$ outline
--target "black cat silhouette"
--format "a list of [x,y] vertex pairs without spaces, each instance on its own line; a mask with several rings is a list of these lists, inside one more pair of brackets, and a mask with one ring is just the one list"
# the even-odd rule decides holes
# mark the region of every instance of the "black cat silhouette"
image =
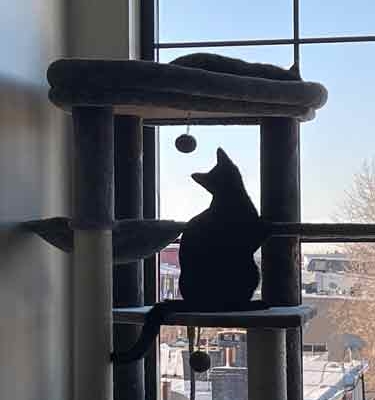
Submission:
[[126,363],[143,357],[158,334],[166,316],[174,312],[193,311],[199,312],[240,311],[268,308],[264,301],[250,301],[259,283],[260,273],[252,255],[267,237],[267,230],[246,191],[239,170],[222,149],[217,149],[217,165],[207,173],[192,173],[192,178],[212,194],[213,198],[209,208],[193,218],[187,224],[182,235],[179,253],[181,271],[179,285],[183,300],[169,300],[155,304],[147,315],[140,337],[134,346],[129,351],[113,355],[114,362]]
[[185,67],[198,68],[214,72],[270,79],[279,80],[301,80],[301,78],[297,64],[293,64],[288,70],[271,64],[261,63],[247,62],[240,59],[233,58],[211,53],[192,53],[179,57],[169,63]]

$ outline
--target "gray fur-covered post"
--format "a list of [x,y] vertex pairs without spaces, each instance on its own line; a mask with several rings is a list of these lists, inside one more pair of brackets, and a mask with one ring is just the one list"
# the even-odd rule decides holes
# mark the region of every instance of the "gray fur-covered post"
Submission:
[[[299,142],[299,123],[293,118],[264,118],[261,125],[261,215],[267,220],[285,222],[300,222],[300,165]],[[262,297],[265,301],[274,306],[293,306],[301,304],[300,251],[300,245],[298,237],[278,237],[269,239],[262,248]],[[287,353],[287,382],[288,400],[299,400],[303,398],[301,328],[295,328],[287,331],[286,339]]]
[[113,399],[112,371],[110,356],[112,349],[112,227],[114,215],[114,170],[113,117],[111,108],[81,107],[72,109],[74,126],[73,201],[74,257],[73,280],[73,318],[74,342],[73,346],[74,358],[73,370],[74,382],[74,400],[109,400]]
[[[115,116],[115,192],[116,206],[115,213],[117,219],[135,218],[143,219],[143,146],[142,121],[139,117],[125,116]],[[129,307],[142,306],[144,302],[144,288],[143,261],[139,260],[125,265],[116,265],[113,277],[113,285],[114,291],[113,295],[114,307]],[[145,396],[144,367],[144,361],[140,360],[126,365],[115,365],[114,370],[114,400],[144,400]],[[133,345],[137,339],[140,332],[140,326],[117,324],[114,327],[114,348],[115,352],[125,351]]]
[[248,396],[249,400],[287,400],[287,393],[286,386],[287,382],[286,375],[286,357],[285,334],[285,329],[274,329],[254,328],[247,331],[248,372]]

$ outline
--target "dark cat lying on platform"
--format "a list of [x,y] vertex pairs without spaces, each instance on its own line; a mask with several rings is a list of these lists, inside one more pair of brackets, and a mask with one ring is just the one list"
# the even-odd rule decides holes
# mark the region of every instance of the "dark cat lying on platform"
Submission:
[[155,304],[148,314],[140,337],[135,345],[127,352],[115,354],[113,358],[115,362],[126,363],[143,357],[158,334],[166,316],[174,312],[188,311],[205,312],[244,311],[268,308],[263,301],[250,301],[259,283],[260,278],[258,268],[253,258],[253,254],[267,237],[267,231],[245,189],[239,170],[220,147],[217,151],[217,165],[207,173],[195,173],[191,177],[212,194],[213,198],[209,208],[189,221],[182,235],[179,254],[181,271],[179,286],[183,300],[172,300]]
[[178,58],[172,61],[171,64],[187,67],[198,68],[214,72],[245,76],[279,80],[301,80],[300,74],[297,66],[293,64],[290,69],[284,69],[280,67],[264,63],[251,63],[242,60],[211,53],[193,53]]

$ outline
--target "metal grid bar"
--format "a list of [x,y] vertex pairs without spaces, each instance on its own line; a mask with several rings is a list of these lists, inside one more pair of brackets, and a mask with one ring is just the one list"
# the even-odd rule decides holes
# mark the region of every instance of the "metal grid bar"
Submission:
[[189,42],[175,42],[155,43],[155,49],[161,49],[186,48],[205,47],[220,47],[259,46],[282,45],[296,45],[311,44],[344,43],[373,42],[375,42],[375,35],[369,35],[365,36],[345,36],[323,37],[292,38],[274,39],[265,39],[243,40],[215,41]]
[[[153,46],[155,50],[155,55],[154,53],[155,61],[159,63],[159,50],[160,30],[160,7],[159,0],[154,0],[154,31]],[[150,5],[148,5],[148,7],[153,7]],[[143,5],[146,6],[147,2]]]
[[299,68],[297,69],[299,70],[300,61],[299,36],[299,0],[293,0],[293,28],[294,50],[294,65]]
[[[159,218],[159,212],[157,199],[159,190],[159,185],[158,156],[157,151],[159,138],[157,128],[143,125],[143,218]],[[141,60],[158,61],[158,51],[155,51],[155,44],[158,40],[159,1],[141,0],[140,3],[141,25]],[[159,366],[160,362],[159,345],[159,340],[157,339],[145,359],[144,366],[146,372],[144,376],[145,396],[148,400],[158,400],[160,391],[160,373]],[[159,281],[160,271],[158,254],[144,260],[144,300],[145,304],[153,304],[159,300]]]

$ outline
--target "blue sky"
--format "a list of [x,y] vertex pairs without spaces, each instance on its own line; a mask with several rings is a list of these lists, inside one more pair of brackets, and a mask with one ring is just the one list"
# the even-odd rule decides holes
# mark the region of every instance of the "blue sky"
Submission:
[[[301,153],[302,217],[305,222],[330,222],[346,190],[350,187],[353,175],[360,167],[364,159],[375,156],[375,130],[373,126],[375,76],[374,78],[375,43],[306,45],[301,47],[301,71],[304,79],[323,83],[329,91],[329,99],[325,107],[318,111],[316,120],[301,125]],[[178,152],[174,146],[174,139],[185,131],[186,127],[166,127],[161,129],[161,217],[187,220],[208,206],[210,197],[190,179],[191,172],[208,170],[214,165],[216,148],[221,145],[240,167],[249,193],[259,206],[259,130],[255,127],[191,127],[191,133],[197,138],[198,146],[194,153],[186,155]],[[220,1],[208,0],[202,1],[192,0],[188,1],[160,0],[160,42],[292,37],[292,0]],[[301,36],[314,36],[375,34],[375,1],[349,1],[337,0],[321,1],[301,0],[300,11],[301,18],[300,23]],[[268,46],[264,47],[210,48],[203,51],[215,52],[251,61],[268,62],[283,66],[291,65],[293,58],[292,46]],[[180,55],[201,50],[197,49],[161,50],[160,61],[167,62]]]

